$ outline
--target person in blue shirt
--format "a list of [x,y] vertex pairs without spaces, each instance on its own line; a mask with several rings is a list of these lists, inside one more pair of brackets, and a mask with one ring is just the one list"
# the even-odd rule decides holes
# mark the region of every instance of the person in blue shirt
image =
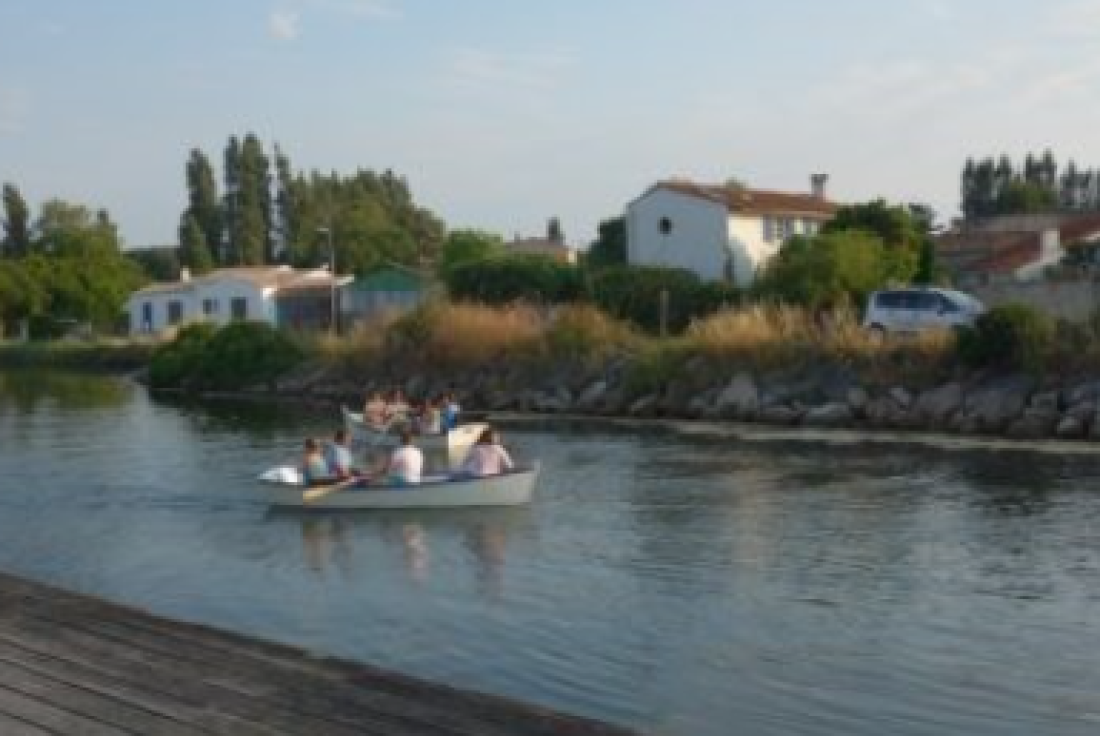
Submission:
[[304,445],[304,451],[300,469],[306,486],[322,484],[331,480],[329,469],[317,440],[313,438],[306,438]]
[[348,446],[348,432],[342,428],[335,431],[332,441],[325,443],[323,455],[330,477],[346,479],[359,474],[354,465],[354,457]]

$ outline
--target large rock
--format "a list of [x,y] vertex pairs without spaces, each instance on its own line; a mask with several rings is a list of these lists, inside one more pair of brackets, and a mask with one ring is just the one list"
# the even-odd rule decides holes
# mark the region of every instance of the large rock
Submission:
[[609,386],[607,380],[597,380],[582,391],[574,406],[577,411],[588,412],[593,411],[600,406],[608,391]]
[[631,416],[642,417],[650,417],[656,414],[658,399],[656,395],[651,394],[642,397],[634,401],[628,408],[628,412]]
[[715,402],[716,408],[719,415],[744,420],[753,419],[758,414],[760,407],[760,393],[756,383],[752,376],[747,373],[738,373],[718,395]]
[[759,418],[763,423],[785,426],[790,426],[797,425],[801,420],[805,412],[801,408],[781,405],[775,405],[766,407],[762,409]]
[[1060,407],[1060,392],[1055,390],[1036,393],[1032,396],[1029,404],[1029,408],[1047,411],[1058,411]]
[[1087,432],[1087,425],[1081,418],[1066,414],[1061,419],[1055,429],[1055,434],[1058,438],[1065,439],[1079,439],[1084,438]]
[[853,418],[853,412],[847,403],[832,402],[821,406],[810,408],[803,417],[802,424],[808,427],[841,427],[851,425]]
[[847,391],[846,402],[856,415],[861,415],[870,401],[870,396],[866,389],[860,386],[856,386]]
[[927,390],[918,397],[912,411],[915,420],[927,428],[939,428],[947,426],[953,416],[963,404],[965,396],[962,385],[957,382],[952,382],[939,387]]
[[874,427],[889,428],[896,428],[905,423],[906,412],[889,396],[881,396],[873,399],[867,403],[863,413],[868,422]]
[[1045,409],[1027,409],[1024,414],[1010,425],[1006,433],[1010,437],[1017,439],[1043,439],[1053,436],[1061,418],[1058,412]]
[[1088,402],[1095,403],[1100,402],[1100,380],[1091,380],[1077,385],[1065,392],[1065,401],[1068,406],[1072,406]]
[[911,393],[903,387],[895,387],[889,390],[889,397],[902,409],[909,409],[914,401]]
[[973,419],[980,433],[1000,433],[1005,431],[1012,422],[1020,416],[1028,402],[1035,385],[1035,380],[1027,376],[1012,376],[989,383],[968,394],[964,404],[964,410],[968,418]]

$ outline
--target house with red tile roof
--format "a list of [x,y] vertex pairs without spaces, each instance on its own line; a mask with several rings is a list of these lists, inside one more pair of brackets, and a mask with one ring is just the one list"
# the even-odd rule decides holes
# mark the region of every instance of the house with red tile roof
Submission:
[[780,192],[728,185],[706,185],[680,180],[670,180],[656,183],[628,205],[626,215],[628,260],[631,264],[681,268],[689,270],[708,280],[722,280],[741,286],[749,285],[787,238],[796,235],[815,235],[834,215],[839,206],[826,198],[825,187],[827,179],[823,174],[811,178],[811,193]]
[[938,260],[951,275],[955,282],[964,285],[1009,280],[1025,281],[1040,278],[1047,270],[1060,264],[1069,250],[1094,242],[1100,243],[1100,214],[1086,214],[1014,215],[962,223],[953,230],[939,236],[936,240]]

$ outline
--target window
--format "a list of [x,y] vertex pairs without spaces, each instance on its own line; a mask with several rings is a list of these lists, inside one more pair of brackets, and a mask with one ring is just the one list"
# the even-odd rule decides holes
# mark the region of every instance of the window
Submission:
[[661,234],[667,236],[672,232],[673,224],[670,218],[666,217],[662,217],[658,224],[658,228]]
[[819,232],[819,224],[811,219],[807,218],[803,220],[803,232],[807,235],[813,236]]
[[899,309],[903,307],[903,295],[898,292],[881,292],[876,299],[876,303],[879,308],[888,309]]
[[216,299],[203,299],[202,305],[203,313],[206,316],[216,315],[218,312],[218,303]]
[[777,238],[776,229],[776,223],[773,218],[766,216],[762,218],[764,242],[771,243]]
[[912,302],[911,308],[923,312],[931,312],[938,311],[940,307],[941,299],[939,295],[931,292],[924,292],[919,291],[910,293],[910,298]]
[[779,221],[779,225],[780,239],[784,241],[795,234],[795,220],[791,218],[781,218]]
[[242,321],[248,319],[247,310],[247,298],[243,297],[234,297],[231,301],[231,315],[233,320],[238,321]]
[[152,331],[153,317],[153,305],[148,302],[142,303],[142,314],[141,329],[147,332]]
[[173,300],[167,303],[167,323],[170,325],[176,325],[183,321],[183,306],[182,302]]

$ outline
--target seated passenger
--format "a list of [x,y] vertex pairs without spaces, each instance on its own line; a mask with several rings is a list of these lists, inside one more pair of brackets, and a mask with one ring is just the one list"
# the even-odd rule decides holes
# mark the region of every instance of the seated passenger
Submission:
[[423,410],[420,416],[420,428],[421,434],[430,435],[438,435],[443,433],[443,419],[438,400],[430,400],[425,403]]
[[387,422],[386,412],[387,406],[380,392],[372,391],[364,405],[363,414],[363,421],[369,427],[376,429],[380,429],[386,426]]
[[446,393],[441,401],[442,431],[447,432],[453,430],[458,426],[459,422],[460,407],[453,393]]
[[471,448],[458,472],[457,477],[464,478],[498,475],[515,466],[509,454],[500,443],[500,436],[495,430],[487,429],[482,432],[477,441]]
[[332,441],[325,443],[323,454],[330,476],[341,479],[348,479],[359,474],[354,465],[354,457],[348,446],[348,435],[346,429],[341,428],[336,431]]
[[379,475],[383,483],[387,485],[414,485],[420,483],[424,464],[424,457],[422,451],[413,444],[413,434],[406,429],[400,432],[400,445],[392,452]]
[[332,479],[329,469],[317,440],[313,438],[307,438],[304,444],[304,451],[300,468],[305,486],[324,484]]

